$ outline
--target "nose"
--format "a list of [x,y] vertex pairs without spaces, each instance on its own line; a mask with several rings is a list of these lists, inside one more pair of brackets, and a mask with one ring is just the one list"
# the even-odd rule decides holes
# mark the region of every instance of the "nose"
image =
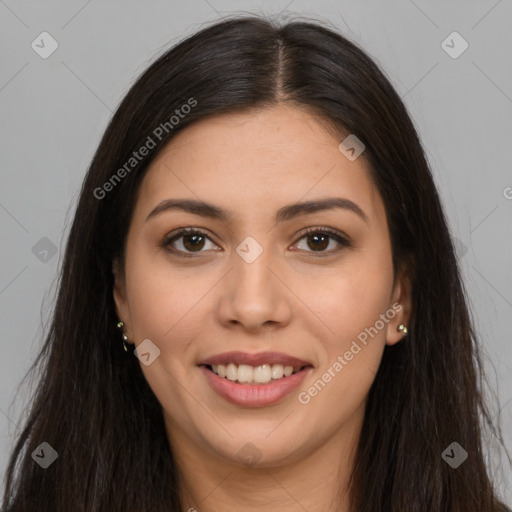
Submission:
[[233,254],[233,268],[227,275],[221,289],[221,294],[217,310],[219,320],[224,326],[232,329],[234,325],[246,331],[255,333],[264,330],[274,330],[288,324],[291,317],[291,302],[293,295],[286,285],[286,277],[283,270],[275,259],[273,260],[269,250],[265,250],[252,262],[247,261],[236,253]]

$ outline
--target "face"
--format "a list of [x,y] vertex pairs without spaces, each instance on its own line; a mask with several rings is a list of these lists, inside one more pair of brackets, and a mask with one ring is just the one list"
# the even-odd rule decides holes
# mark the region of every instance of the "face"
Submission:
[[[141,184],[127,239],[125,269],[114,268],[116,309],[131,342],[140,347],[142,371],[162,406],[172,450],[199,449],[203,458],[239,464],[250,462],[269,467],[306,456],[332,440],[354,439],[363,418],[367,394],[377,371],[384,347],[399,342],[403,336],[396,326],[407,323],[409,308],[409,282],[401,271],[394,282],[390,240],[384,205],[370,177],[364,154],[351,162],[338,148],[342,139],[333,136],[317,118],[293,107],[280,105],[264,111],[219,116],[191,125],[177,135],[151,164]],[[182,201],[199,201],[211,208],[182,208],[175,205]],[[331,200],[331,209],[321,202]]]

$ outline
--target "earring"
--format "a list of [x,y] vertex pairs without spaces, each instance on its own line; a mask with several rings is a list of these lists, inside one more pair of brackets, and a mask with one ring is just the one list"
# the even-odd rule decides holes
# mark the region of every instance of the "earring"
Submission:
[[400,324],[397,329],[397,330],[402,332],[403,335],[406,335],[408,332],[407,328],[404,324]]
[[122,340],[123,346],[125,351],[128,352],[128,349],[127,344],[128,338],[124,329],[124,323],[121,321],[119,321],[116,326],[122,330],[122,336],[123,342]]

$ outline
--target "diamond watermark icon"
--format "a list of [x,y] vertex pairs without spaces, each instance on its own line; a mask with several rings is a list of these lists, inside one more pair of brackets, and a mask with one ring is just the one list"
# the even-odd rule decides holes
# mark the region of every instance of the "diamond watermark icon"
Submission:
[[364,143],[354,134],[350,134],[339,144],[338,149],[348,160],[353,161],[357,159],[361,155],[365,149]]
[[453,442],[445,449],[442,455],[443,460],[448,464],[454,469],[456,469],[468,458],[468,454],[457,442]]
[[455,248],[457,259],[459,259],[463,258],[468,251],[467,247],[461,240],[456,237],[453,238],[453,243]]
[[252,443],[248,442],[236,453],[240,461],[244,463],[246,466],[251,467],[253,466],[261,459],[262,455],[261,451]]
[[157,345],[153,343],[150,339],[145,339],[135,348],[134,353],[137,358],[146,366],[150,365],[159,357],[161,352]]
[[49,33],[44,31],[40,34],[32,41],[31,46],[34,51],[43,59],[47,59],[56,51],[58,47],[58,43]]
[[49,443],[43,442],[33,451],[31,455],[34,461],[36,462],[44,469],[48,468],[58,457],[58,454]]
[[32,248],[32,252],[41,262],[46,263],[56,254],[57,248],[53,242],[46,237],[42,237]]
[[250,236],[246,238],[237,246],[236,251],[247,263],[252,263],[262,254],[263,250],[261,246],[254,238]]
[[441,47],[452,59],[456,59],[460,57],[467,49],[469,45],[467,41],[463,38],[461,34],[453,30],[441,43]]

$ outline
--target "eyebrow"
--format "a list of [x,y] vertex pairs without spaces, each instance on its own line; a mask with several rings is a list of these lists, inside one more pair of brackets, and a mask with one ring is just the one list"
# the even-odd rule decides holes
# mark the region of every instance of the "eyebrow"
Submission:
[[[310,214],[321,211],[327,211],[337,209],[343,209],[351,211],[357,215],[368,224],[368,218],[364,211],[354,202],[345,198],[330,197],[326,198],[291,204],[281,208],[276,212],[275,222],[279,223],[290,220],[298,216]],[[153,217],[164,212],[174,210],[180,210],[193,214],[226,222],[228,222],[232,216],[231,212],[224,210],[212,204],[201,201],[189,199],[168,199],[159,203],[146,217],[146,221]]]

